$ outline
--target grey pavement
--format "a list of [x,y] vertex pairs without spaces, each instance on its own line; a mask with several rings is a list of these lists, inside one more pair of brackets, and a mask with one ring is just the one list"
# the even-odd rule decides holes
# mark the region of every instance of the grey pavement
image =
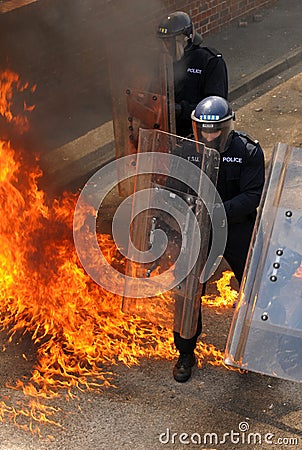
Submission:
[[276,75],[302,61],[302,31],[301,27],[302,5],[298,0],[278,0],[274,6],[267,8],[263,8],[255,14],[241,19],[226,27],[220,32],[205,39],[206,44],[217,48],[222,52],[228,67],[230,83],[229,89],[230,101],[234,100]]

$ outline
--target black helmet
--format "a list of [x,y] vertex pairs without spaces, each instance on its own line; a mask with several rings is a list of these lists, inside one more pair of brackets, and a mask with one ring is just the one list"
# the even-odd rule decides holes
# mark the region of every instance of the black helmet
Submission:
[[164,38],[177,36],[182,34],[186,36],[192,40],[194,27],[192,21],[190,17],[187,13],[180,11],[176,11],[163,18],[159,24],[157,32],[158,37]]
[[[226,150],[226,144],[228,136],[233,129],[233,122],[235,119],[235,115],[229,102],[224,98],[217,96],[209,96],[198,103],[195,109],[192,113],[191,116],[193,123],[194,136],[197,141],[202,142],[208,147],[214,148],[222,153],[222,152]],[[211,134],[216,136],[211,139]]]
[[178,59],[183,55],[184,49],[188,50],[194,45],[198,45],[202,42],[202,38],[200,34],[196,33],[195,28],[192,21],[190,17],[187,13],[180,11],[176,11],[164,17],[160,22],[157,29],[157,36],[166,40],[173,38],[175,48],[171,51],[172,55]]

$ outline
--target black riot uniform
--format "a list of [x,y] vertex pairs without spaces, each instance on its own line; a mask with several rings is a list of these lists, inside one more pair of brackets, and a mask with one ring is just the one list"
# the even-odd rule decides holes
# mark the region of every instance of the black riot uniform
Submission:
[[[221,157],[217,185],[217,190],[222,200],[226,213],[228,224],[228,234],[224,257],[233,271],[238,282],[241,282],[247,255],[256,217],[256,210],[259,204],[262,192],[264,181],[264,159],[263,152],[258,142],[256,142],[244,133],[236,131],[231,131],[227,144],[227,148]],[[186,339],[180,338],[178,333],[175,333],[175,343],[177,348],[180,352],[189,353],[193,351],[196,345],[197,339],[201,332],[201,321],[199,321],[198,329],[195,336],[191,339]],[[201,158],[193,145],[185,154],[181,148],[175,153],[198,166],[200,166]]]
[[214,95],[220,96],[227,99],[228,93],[228,77],[226,65],[221,53],[214,49],[201,46],[202,38],[200,34],[195,31],[195,28],[189,15],[181,11],[177,11],[164,17],[160,22],[157,31],[157,36],[162,40],[164,48],[172,55],[174,62],[174,83],[175,97],[176,131],[177,135],[185,137],[189,136],[192,132],[192,128],[191,115],[192,111],[201,100],[209,96]]
[[185,137],[192,133],[192,127],[191,114],[198,102],[207,97],[212,95],[216,95],[227,99],[228,93],[228,78],[226,65],[221,53],[214,49],[197,45],[190,45],[185,48],[183,57],[178,61],[174,62],[174,79],[175,101],[180,107],[176,112],[176,131],[178,135]]
[[[195,140],[202,142],[208,147],[214,148],[220,152],[220,162],[217,185],[217,190],[222,200],[225,210],[228,224],[227,235],[227,241],[224,256],[234,273],[239,283],[241,282],[256,217],[256,210],[259,204],[264,184],[265,171],[264,156],[260,144],[244,133],[233,130],[232,122],[235,116],[229,103],[223,98],[216,96],[210,96],[199,103],[192,113],[194,136]],[[173,371],[175,380],[181,382],[187,381],[191,375],[191,368],[195,362],[194,351],[197,341],[202,329],[201,312],[196,333],[191,339],[184,339],[178,333],[174,332],[174,340],[176,347],[180,353],[180,357]],[[189,150],[178,149],[177,154],[200,167],[201,157],[193,145]],[[213,219],[215,221],[215,207]]]

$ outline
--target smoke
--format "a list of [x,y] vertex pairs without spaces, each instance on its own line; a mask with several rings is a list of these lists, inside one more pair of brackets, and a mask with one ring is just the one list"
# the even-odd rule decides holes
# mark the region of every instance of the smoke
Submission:
[[[114,62],[119,61],[119,77],[131,64],[131,60],[136,57],[134,49],[135,45],[153,45],[155,41],[155,33],[157,22],[165,10],[163,0],[73,0],[45,0],[33,3],[0,16],[0,35],[1,45],[0,66],[2,70],[8,68],[19,74],[22,80],[26,80],[32,85],[37,85],[37,89],[30,99],[30,104],[35,104],[35,108],[30,115],[30,130],[20,138],[27,145],[25,150],[40,153],[42,169],[46,172],[51,169],[50,163],[43,163],[43,156],[77,139],[112,119],[112,100],[109,76],[110,55]],[[62,160],[62,169],[65,164],[69,171],[77,172],[71,163],[77,156],[71,150],[68,161]],[[87,157],[95,150],[87,147]],[[50,176],[55,184],[56,174]],[[115,54],[110,53],[110,48],[115,48]],[[82,168],[87,163],[83,159]]]
[[150,70],[152,70],[152,59],[148,57],[148,49],[158,48],[158,42],[156,36],[156,27],[163,13],[163,2],[159,0],[152,0],[147,2],[143,2],[139,0],[126,0],[122,2],[109,0],[107,4],[106,16],[108,19],[103,30],[103,37],[102,41],[105,45],[105,50],[109,69],[112,64],[119,68],[119,76],[121,80],[125,78],[128,71],[131,72],[131,65],[138,65],[141,57],[141,65],[146,65],[150,59]]

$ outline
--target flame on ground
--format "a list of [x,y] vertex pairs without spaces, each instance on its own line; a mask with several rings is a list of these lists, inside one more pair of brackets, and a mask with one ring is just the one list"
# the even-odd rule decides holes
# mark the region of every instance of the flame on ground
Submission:
[[[30,377],[18,380],[11,388],[24,392],[25,399],[17,408],[4,400],[0,402],[0,419],[12,419],[17,425],[40,434],[39,423],[55,424],[51,418],[58,410],[46,405],[47,400],[64,394],[71,399],[79,390],[98,389],[114,385],[112,366],[120,362],[128,366],[138,363],[144,357],[172,359],[176,356],[172,332],[137,317],[125,315],[121,311],[121,299],[103,289],[91,280],[79,263],[72,239],[72,217],[77,199],[76,195],[66,193],[61,198],[50,201],[38,187],[38,182],[42,174],[36,162],[28,166],[7,141],[0,141],[0,207],[2,219],[0,223],[1,244],[0,263],[0,329],[8,332],[8,341],[29,335],[36,349],[36,358]],[[0,78],[2,88],[0,112],[8,120],[13,120],[11,113],[11,86],[15,83],[21,91],[25,86],[16,75],[10,77],[9,72],[3,72]],[[200,360],[223,366],[223,354],[212,345],[199,343],[197,350]],[[117,250],[109,235],[99,235],[99,242],[108,260],[113,262],[117,257]],[[14,123],[23,131],[25,122],[22,117]]]
[[202,303],[210,307],[232,307],[238,298],[238,291],[232,288],[230,283],[232,278],[234,277],[234,272],[227,270],[222,273],[222,277],[218,280],[214,282],[220,295],[205,295],[202,299]]
[[302,262],[296,271],[294,275],[294,276],[298,278],[302,278]]

